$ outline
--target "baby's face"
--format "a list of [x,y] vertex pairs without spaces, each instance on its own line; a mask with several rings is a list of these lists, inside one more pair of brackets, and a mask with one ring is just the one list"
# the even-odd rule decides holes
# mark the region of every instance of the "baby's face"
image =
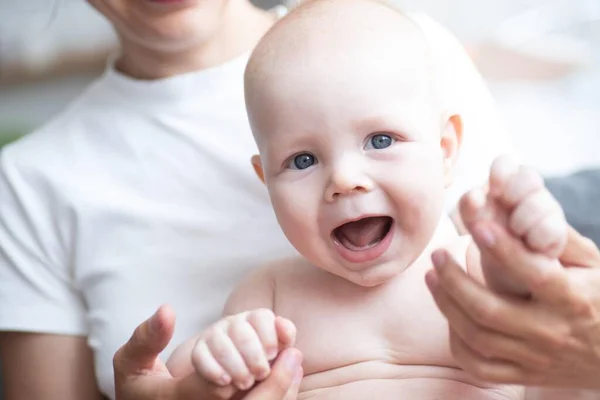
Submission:
[[[406,58],[407,54],[374,54],[367,50],[354,54],[345,51],[325,59],[314,58],[280,64],[277,73],[267,74],[269,84],[248,87],[248,106],[251,123],[257,139],[264,176],[275,212],[282,229],[295,248],[313,264],[358,284],[368,286],[379,284],[401,272],[419,256],[432,237],[443,211],[444,190],[448,179],[447,142],[442,139],[443,121],[434,104],[426,66],[422,58]],[[410,51],[421,52],[406,43]]]

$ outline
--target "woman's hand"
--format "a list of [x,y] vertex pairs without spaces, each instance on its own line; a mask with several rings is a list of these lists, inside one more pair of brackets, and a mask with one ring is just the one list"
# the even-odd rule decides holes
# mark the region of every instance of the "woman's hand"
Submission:
[[460,366],[478,378],[491,382],[520,384],[534,386],[600,389],[600,284],[600,253],[594,244],[571,229],[569,233],[566,247],[560,259],[565,268],[557,269],[545,264],[549,260],[533,253],[496,221],[480,221],[468,227],[481,252],[494,259],[511,275],[518,277],[531,290],[532,298],[525,300],[496,294],[469,275],[447,254],[439,253],[435,260],[435,270],[428,273],[427,282],[438,306],[449,321],[451,348],[454,356]]
[[158,354],[164,349],[171,339],[174,330],[175,316],[169,308],[163,306],[150,318],[137,327],[129,341],[117,351],[114,357],[116,400],[149,400],[153,399],[168,400],[214,400],[234,399],[253,400],[296,400],[302,374],[302,355],[297,349],[289,348],[283,351],[276,360],[269,377],[249,391],[240,394],[234,386],[220,387],[207,382],[195,374],[182,378],[173,378],[166,367],[158,358]]

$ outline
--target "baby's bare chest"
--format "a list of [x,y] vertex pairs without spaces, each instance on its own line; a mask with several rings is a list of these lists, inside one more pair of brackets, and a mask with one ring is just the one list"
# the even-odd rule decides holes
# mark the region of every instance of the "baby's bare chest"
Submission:
[[446,322],[436,306],[424,282],[424,275],[428,267],[422,266],[405,272],[403,276],[380,287],[367,289],[359,287],[320,271],[314,271],[287,281],[283,280],[277,288],[276,305],[275,310],[277,314],[291,319],[297,327],[297,347],[303,352],[305,376],[350,366],[376,364],[393,366],[453,366],[448,346],[448,330]]

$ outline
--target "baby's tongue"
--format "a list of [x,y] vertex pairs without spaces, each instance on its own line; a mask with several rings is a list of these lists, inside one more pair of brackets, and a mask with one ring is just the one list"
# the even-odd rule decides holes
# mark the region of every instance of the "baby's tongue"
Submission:
[[347,247],[346,240],[352,247],[359,248],[364,248],[381,240],[387,232],[387,228],[388,218],[384,217],[371,217],[344,224],[336,229],[336,234],[341,243]]

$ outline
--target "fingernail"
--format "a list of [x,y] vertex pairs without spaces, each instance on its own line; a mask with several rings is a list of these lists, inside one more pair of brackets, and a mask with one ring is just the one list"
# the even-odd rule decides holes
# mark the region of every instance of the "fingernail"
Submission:
[[493,234],[489,228],[484,227],[480,225],[478,225],[473,228],[473,235],[477,241],[487,247],[492,247],[495,243],[495,238]]
[[283,354],[282,364],[283,363],[285,369],[290,372],[296,372],[298,368],[299,368],[301,364],[301,360],[299,355],[298,352],[294,351],[288,351]]
[[245,380],[239,384],[238,388],[243,391],[245,391],[251,388],[254,383],[254,379],[251,378],[247,378],[249,379]]
[[278,349],[276,348],[269,348],[271,349],[267,350],[267,355],[268,361],[272,361],[273,360],[277,357],[278,351]]
[[268,368],[266,369],[262,369],[259,373],[255,375],[257,381],[261,381],[267,378],[270,373],[270,369]]
[[229,375],[225,374],[224,374],[217,380],[218,385],[224,386],[230,384],[231,382],[231,378]]
[[427,285],[430,290],[435,290],[439,285],[439,283],[438,278],[434,270],[431,270],[427,272],[425,276],[425,280]]
[[446,264],[447,258],[445,252],[445,250],[435,250],[437,251],[433,252],[431,256],[434,266],[438,269],[442,267]]

